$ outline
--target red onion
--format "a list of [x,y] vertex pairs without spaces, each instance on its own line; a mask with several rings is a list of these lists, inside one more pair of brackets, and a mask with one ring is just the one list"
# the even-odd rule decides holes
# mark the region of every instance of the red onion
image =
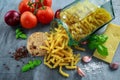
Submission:
[[4,17],[4,20],[6,23],[7,24],[10,26],[17,26],[20,22],[20,13],[14,10],[11,10],[7,12]]
[[55,18],[59,18],[58,19],[60,18],[60,13],[61,9],[58,9],[55,13]]

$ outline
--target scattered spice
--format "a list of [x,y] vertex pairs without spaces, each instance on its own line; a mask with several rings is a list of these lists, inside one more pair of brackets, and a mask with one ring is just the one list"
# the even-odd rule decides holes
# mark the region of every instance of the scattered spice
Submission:
[[5,64],[3,64],[3,65],[6,70],[10,70],[10,68]]
[[6,64],[3,64],[4,67]]
[[14,56],[11,56],[11,58],[14,58]]
[[21,64],[25,64],[26,63],[22,60],[19,61],[23,63]]
[[11,54],[11,52],[8,53]]
[[23,46],[17,49],[16,50],[14,54],[13,52],[13,56],[15,60],[20,60],[22,58],[28,57],[29,55],[27,50],[25,46]]
[[16,67],[20,67],[20,65],[16,65]]

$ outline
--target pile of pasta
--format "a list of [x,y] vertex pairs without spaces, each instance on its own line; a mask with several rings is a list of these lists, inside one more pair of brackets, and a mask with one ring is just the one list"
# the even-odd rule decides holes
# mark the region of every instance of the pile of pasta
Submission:
[[66,32],[62,26],[57,27],[59,28],[55,28],[55,32],[47,33],[46,32],[47,38],[47,40],[45,42],[46,46],[40,46],[40,48],[46,50],[47,52],[47,53],[44,58],[44,64],[48,66],[48,67],[52,69],[60,67],[59,68],[59,73],[66,77],[69,77],[69,74],[63,71],[63,67],[65,67],[67,69],[76,69],[77,67],[76,65],[80,59],[80,54],[74,54],[71,48],[71,47],[68,46],[69,37],[68,36],[66,33]]
[[72,36],[75,40],[79,41],[83,38],[84,38],[95,30],[100,27],[104,24],[110,21],[112,18],[109,12],[108,13],[105,9],[101,8],[98,8],[94,10],[96,11],[90,12],[90,14],[84,18],[83,19],[79,18],[81,17],[79,13],[79,9],[78,11],[75,11],[74,15],[72,10],[71,10],[72,8],[68,10],[64,10],[64,11],[60,13],[60,19],[68,25],[69,29],[70,32]]

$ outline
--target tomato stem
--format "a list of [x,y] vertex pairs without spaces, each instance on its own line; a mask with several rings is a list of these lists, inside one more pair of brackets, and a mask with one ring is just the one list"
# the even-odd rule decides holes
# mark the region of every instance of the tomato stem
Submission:
[[28,6],[33,7],[32,4],[33,6],[34,2],[30,2],[29,0],[28,5]]
[[45,0],[39,0],[40,4],[41,2],[42,8],[43,9],[45,9],[43,2]]
[[38,9],[38,4],[40,3],[36,2],[35,1],[36,4],[35,9],[33,14],[35,15],[37,13]]

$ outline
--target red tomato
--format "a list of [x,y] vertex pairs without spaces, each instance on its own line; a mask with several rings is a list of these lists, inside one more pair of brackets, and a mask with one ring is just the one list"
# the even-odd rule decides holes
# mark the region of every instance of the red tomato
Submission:
[[50,7],[46,6],[45,7],[44,5],[45,9],[41,8],[39,9],[36,15],[37,17],[39,22],[43,24],[47,24],[51,22],[52,21],[54,17],[54,13],[52,9]]
[[30,0],[25,0],[21,1],[18,8],[21,14],[26,11],[29,11],[34,12],[34,8],[35,10],[34,5],[34,4],[30,6],[28,4]]
[[35,15],[32,13],[28,11],[25,11],[21,16],[20,20],[22,27],[27,29],[31,29],[35,27],[36,27],[37,23],[37,19]]
[[[35,0],[35,2],[39,2],[39,7],[41,7],[43,5],[41,3],[43,1],[43,4],[44,6],[48,6],[51,7],[52,6],[52,0]],[[41,2],[40,1],[41,1]]]

